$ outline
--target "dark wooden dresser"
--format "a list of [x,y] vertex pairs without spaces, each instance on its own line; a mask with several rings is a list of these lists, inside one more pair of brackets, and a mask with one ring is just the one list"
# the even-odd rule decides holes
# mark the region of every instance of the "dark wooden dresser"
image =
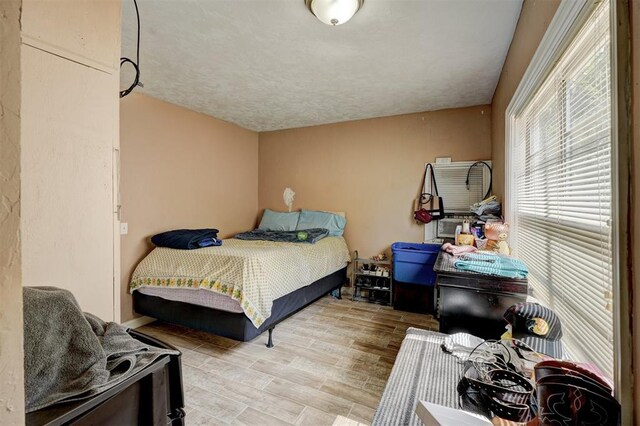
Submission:
[[445,252],[440,252],[433,268],[437,275],[436,285],[437,297],[437,313],[440,323],[440,332],[449,334],[459,332],[466,332],[485,339],[499,339],[504,332],[506,323],[503,318],[505,311],[513,304],[526,301],[528,290],[528,283],[526,279],[511,279],[458,270],[454,267],[455,257]]
[[[143,369],[108,390],[93,397],[72,402],[58,404],[27,414],[25,418],[25,425],[45,425],[49,426],[72,425],[96,425],[113,426],[136,425],[164,425],[179,426],[184,425],[185,416],[180,355],[163,355]],[[176,350],[173,346],[145,334],[130,329],[129,334],[141,342],[157,347]]]

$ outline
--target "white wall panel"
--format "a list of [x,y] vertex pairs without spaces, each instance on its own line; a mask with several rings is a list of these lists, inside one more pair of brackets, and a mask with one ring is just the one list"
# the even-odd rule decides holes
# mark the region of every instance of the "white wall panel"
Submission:
[[28,44],[84,64],[100,69],[117,71],[119,67],[120,47],[120,0],[23,0],[22,15],[23,43]]
[[114,320],[114,262],[113,161],[112,151],[118,140],[118,74],[106,73],[23,44],[22,51],[22,177],[23,285],[52,285],[72,290],[84,310],[95,314],[106,320]]

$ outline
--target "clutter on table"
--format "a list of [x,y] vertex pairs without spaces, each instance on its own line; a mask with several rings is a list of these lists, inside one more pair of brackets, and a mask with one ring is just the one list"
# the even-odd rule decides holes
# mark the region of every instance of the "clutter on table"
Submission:
[[474,205],[469,209],[477,216],[475,218],[465,217],[459,219],[461,224],[456,227],[453,243],[446,243],[442,246],[442,250],[456,257],[455,267],[462,270],[509,278],[526,278],[528,271],[527,267],[520,261],[510,257],[511,251],[508,241],[510,226],[500,218],[501,210],[501,204],[494,195]]
[[457,234],[456,240],[456,244],[460,246],[474,246],[475,242],[476,236],[471,233],[470,227],[470,223],[468,220],[464,220],[462,225],[461,232]]
[[502,213],[501,208],[501,204],[495,195],[493,195],[471,206],[471,210],[480,220],[485,221],[495,219],[499,219]]
[[501,205],[496,196],[491,196],[482,201],[471,206],[469,213],[454,215],[441,220],[438,225],[437,234],[438,237],[452,237],[454,245],[468,245],[476,247],[481,250],[488,250],[502,253],[503,254],[510,254],[510,249],[508,243],[509,229],[508,224],[504,223],[501,217]]
[[[465,369],[457,388],[460,398],[460,408],[482,414],[489,418],[497,418],[524,423],[534,420],[541,425],[563,424],[568,425],[597,424],[619,424],[620,406],[614,397],[613,383],[594,365],[567,360],[564,352],[549,352],[549,350],[561,346],[562,333],[560,320],[551,309],[535,303],[520,303],[509,308],[504,316],[509,332],[494,340],[484,340],[466,333],[458,333],[446,337],[442,347],[443,351],[465,363]],[[530,343],[534,344],[538,349],[534,349]]]
[[467,245],[455,245],[450,243],[446,243],[442,245],[442,250],[446,252],[455,256],[459,256],[463,254],[477,252],[478,248],[473,246]]

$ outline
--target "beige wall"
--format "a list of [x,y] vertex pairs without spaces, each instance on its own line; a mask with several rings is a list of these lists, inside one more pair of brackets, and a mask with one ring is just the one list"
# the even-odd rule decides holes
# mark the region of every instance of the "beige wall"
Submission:
[[492,142],[493,178],[493,190],[495,194],[502,198],[504,194],[505,136],[505,113],[511,99],[526,69],[558,7],[560,0],[524,0],[518,23],[502,71],[492,102]]
[[110,74],[119,70],[121,37],[120,16],[120,1],[114,0],[57,0],[53,1],[31,0],[23,0],[23,32],[22,37],[23,43],[80,63]]
[[68,289],[74,294],[82,308],[106,320],[118,320],[119,306],[114,285],[114,275],[120,264],[115,259],[119,241],[114,234],[115,224],[113,188],[114,148],[118,147],[118,108],[120,37],[120,0],[85,1],[63,0],[52,2],[24,0],[22,22],[23,27],[22,52],[22,197],[21,201],[23,284],[28,286],[51,285]]
[[437,111],[270,132],[260,133],[259,207],[283,210],[282,194],[285,187],[291,187],[296,193],[294,207],[347,212],[347,224],[345,236],[351,250],[358,249],[361,255],[370,256],[388,249],[394,241],[418,242],[423,240],[423,228],[412,220],[413,201],[417,195],[425,162],[432,161],[437,157],[451,156],[453,161],[484,160],[491,157],[491,106],[479,106],[468,108]]
[[121,171],[122,221],[128,223],[129,233],[121,237],[121,291],[122,321],[133,319],[132,300],[127,290],[129,278],[135,266],[152,248],[147,238],[156,233],[172,229],[213,227],[219,229],[221,237],[228,237],[238,232],[252,228],[255,223],[258,203],[258,134],[229,123],[142,95],[135,93],[121,100]]
[[20,87],[21,82],[20,45],[20,30],[21,0],[0,1],[0,112],[0,191],[2,198],[0,204],[0,424],[24,424],[23,334],[20,233]]

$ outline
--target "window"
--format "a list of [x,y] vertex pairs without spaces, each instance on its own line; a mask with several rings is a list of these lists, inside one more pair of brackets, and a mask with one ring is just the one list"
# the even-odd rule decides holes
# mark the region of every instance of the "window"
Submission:
[[[461,162],[454,162],[442,164],[433,164],[434,171],[439,192],[439,194],[443,199],[444,208],[446,213],[469,213],[472,205],[483,200],[488,190],[490,181],[490,173],[487,167],[474,161],[465,161]],[[427,176],[427,180],[425,184],[427,192],[432,193],[430,176]],[[487,165],[491,166],[491,161],[486,160]],[[467,186],[467,175],[469,180]]]
[[573,358],[595,364],[613,377],[613,351],[614,333],[612,301],[613,277],[612,227],[611,56],[609,3],[604,1],[597,6],[539,86],[532,91],[520,108],[507,114],[511,131],[508,180],[509,192],[509,218],[515,230],[512,240],[514,253],[526,263],[530,271],[529,280],[535,296],[557,312],[563,323],[563,341]]

